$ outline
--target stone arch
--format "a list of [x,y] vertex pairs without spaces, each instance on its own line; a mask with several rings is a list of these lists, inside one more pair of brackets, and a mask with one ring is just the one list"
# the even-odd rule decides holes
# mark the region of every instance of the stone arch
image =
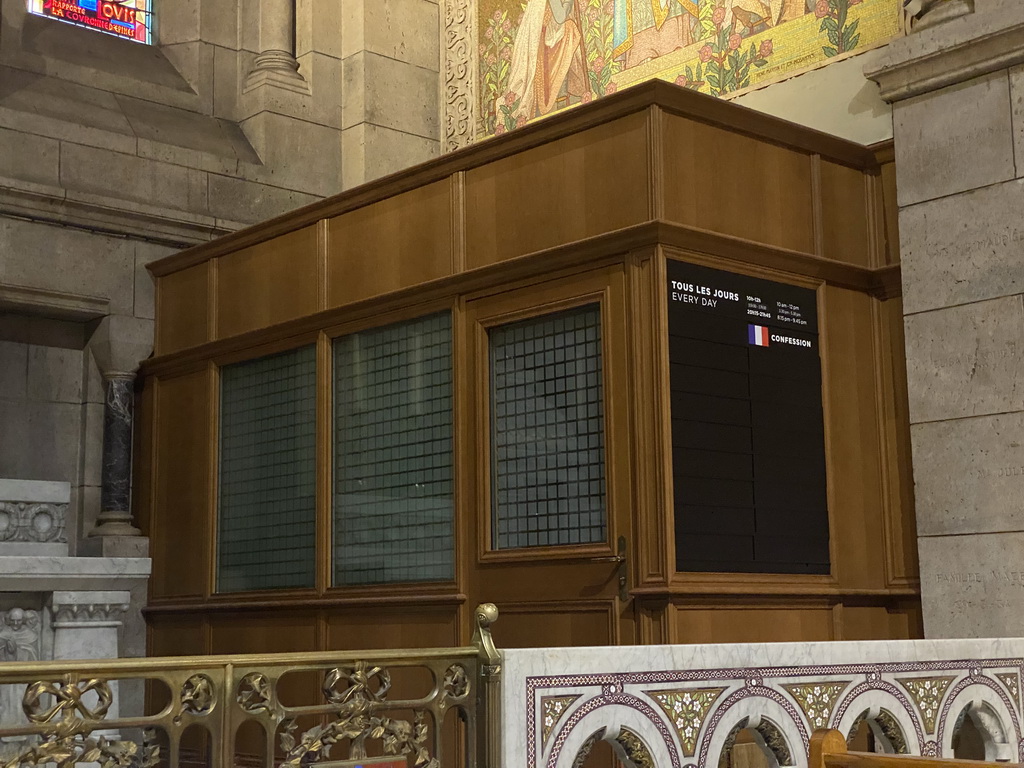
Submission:
[[891,743],[898,733],[902,737],[905,754],[921,755],[926,741],[918,715],[908,698],[896,687],[884,681],[875,681],[857,686],[837,705],[830,727],[837,729],[846,737],[855,732],[855,727],[862,720],[867,720],[878,742],[896,751],[900,745]]
[[763,716],[754,718],[744,718],[733,726],[722,745],[717,764],[719,768],[730,768],[731,762],[728,758],[734,746],[735,740],[742,730],[748,729],[756,734],[756,742],[765,756],[768,768],[785,768],[794,765],[794,752],[784,735],[781,728],[769,718]]
[[854,720],[848,731],[844,733],[848,743],[853,739],[862,722],[867,724],[874,738],[876,747],[875,752],[887,754],[911,754],[906,737],[906,732],[895,715],[884,707],[875,709],[868,709],[861,712]]
[[698,765],[718,765],[737,734],[744,728],[754,729],[759,737],[759,745],[762,740],[770,763],[783,767],[806,768],[808,735],[795,710],[783,696],[772,689],[755,687],[741,689],[725,700],[712,717],[702,743]]
[[627,745],[642,744],[652,765],[662,768],[683,768],[680,755],[667,723],[657,711],[644,701],[628,694],[619,693],[591,699],[576,710],[552,739],[552,747],[543,764],[548,768],[573,768],[587,756],[584,750],[589,740],[592,749],[595,734],[600,734],[597,738],[610,742],[619,757],[632,761]]
[[953,740],[965,717],[969,717],[982,735],[985,749],[985,759],[989,761],[1016,761],[1020,759],[1019,745],[1021,738],[1018,721],[1002,690],[985,678],[978,677],[963,681],[954,689],[942,710],[942,715],[938,728],[940,754],[945,757],[953,757]]
[[642,737],[626,727],[622,727],[617,738],[612,741],[613,749],[626,768],[655,768],[656,764],[650,749]]

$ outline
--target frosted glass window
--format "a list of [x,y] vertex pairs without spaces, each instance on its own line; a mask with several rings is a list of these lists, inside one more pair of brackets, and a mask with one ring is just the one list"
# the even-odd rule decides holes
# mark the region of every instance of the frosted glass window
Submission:
[[604,465],[604,433],[600,309],[596,304],[491,329],[490,334],[492,477],[492,547],[499,549],[596,543],[606,540],[606,495]]
[[224,592],[261,589],[314,587],[315,531],[315,472],[316,357],[314,345],[224,367],[221,372],[221,404],[219,482],[218,590]]
[[348,585],[451,580],[453,576],[453,542],[451,316],[445,313],[340,337],[334,344],[335,491],[334,496],[334,583]]

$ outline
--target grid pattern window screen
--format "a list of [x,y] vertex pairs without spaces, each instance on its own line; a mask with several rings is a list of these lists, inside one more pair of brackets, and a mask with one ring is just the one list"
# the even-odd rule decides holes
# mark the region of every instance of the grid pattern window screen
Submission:
[[490,329],[489,333],[492,423],[492,547],[498,549],[600,543],[606,539],[606,495],[604,465],[604,432],[600,306],[592,305]]
[[334,494],[334,583],[350,585],[451,580],[453,576],[453,514],[451,313],[444,313],[338,338],[334,346],[335,489]]
[[218,592],[264,589],[314,587],[315,537],[315,478],[316,348],[312,346],[224,367],[221,372],[221,408],[219,481]]

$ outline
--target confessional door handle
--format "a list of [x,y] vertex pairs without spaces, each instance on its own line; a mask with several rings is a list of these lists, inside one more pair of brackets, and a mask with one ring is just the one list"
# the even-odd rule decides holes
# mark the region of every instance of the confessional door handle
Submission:
[[624,602],[628,602],[629,598],[628,583],[628,559],[626,554],[627,548],[627,539],[623,536],[619,536],[617,543],[617,554],[613,555],[588,558],[589,562],[606,562],[618,564],[617,572],[618,586],[618,596],[620,601]]

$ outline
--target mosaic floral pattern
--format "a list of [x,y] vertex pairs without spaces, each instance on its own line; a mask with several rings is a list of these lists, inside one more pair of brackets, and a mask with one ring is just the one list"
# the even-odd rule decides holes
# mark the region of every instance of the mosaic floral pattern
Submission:
[[541,700],[542,716],[543,742],[546,744],[554,727],[574,701],[581,697],[578,693],[574,695],[545,697]]
[[[958,712],[951,711],[951,701],[965,691],[986,690],[985,696],[995,695],[1003,702],[989,725],[997,740],[1012,752],[1010,759],[1020,759],[1024,749],[1019,712],[1021,659],[992,659],[983,661],[901,662],[761,668],[716,668],[526,677],[526,768],[553,768],[563,764],[560,755],[569,744],[583,744],[573,730],[585,720],[590,734],[596,726],[621,728],[628,724],[641,742],[663,744],[674,767],[718,765],[728,747],[729,736],[752,722],[778,755],[787,755],[796,763],[807,749],[809,736],[818,727],[841,727],[845,733],[854,733],[870,715],[872,728],[898,753],[944,756],[950,730],[955,733]],[[649,729],[636,727],[637,721],[649,723]]]
[[955,678],[951,677],[930,677],[926,678],[898,678],[897,680],[908,692],[921,715],[924,728],[926,733],[931,734],[935,732],[936,721],[942,700],[949,686]]
[[994,676],[1006,686],[1011,695],[1015,705],[1020,706],[1020,675],[1016,672],[1010,673],[998,673]]
[[828,727],[832,711],[841,693],[851,684],[849,680],[839,682],[820,682],[801,684],[789,684],[781,686],[790,693],[801,709],[814,729]]
[[686,689],[667,691],[646,691],[645,693],[656,701],[675,727],[685,756],[692,757],[695,753],[699,731],[710,708],[726,689],[725,687]]

